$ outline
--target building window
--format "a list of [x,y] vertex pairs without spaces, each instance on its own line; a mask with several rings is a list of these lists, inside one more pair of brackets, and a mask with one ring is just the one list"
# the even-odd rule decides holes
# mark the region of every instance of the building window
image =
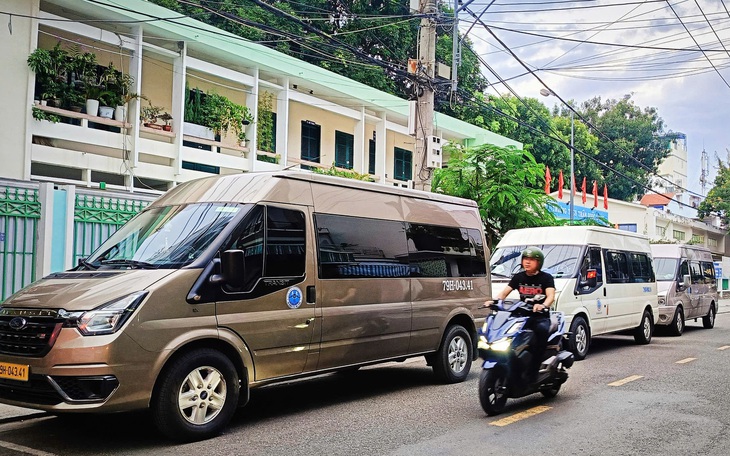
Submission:
[[673,230],[673,238],[677,240],[682,241],[685,239],[685,233],[682,231],[677,230]]
[[694,244],[704,244],[704,239],[705,239],[704,235],[701,235],[693,234],[691,238],[691,243]]
[[718,246],[718,242],[717,239],[712,238],[708,238],[708,246],[711,247],[716,247]]
[[369,140],[369,152],[368,173],[371,174],[375,175],[376,148],[376,142],[373,140]]
[[394,178],[397,180],[406,181],[412,179],[412,152],[408,150],[396,147],[394,149]]
[[320,159],[321,126],[313,122],[304,120],[301,124],[302,128],[301,133],[301,159],[312,162],[319,163]]
[[340,168],[353,169],[353,159],[354,137],[353,135],[339,131],[335,131],[335,166]]
[[637,224],[619,224],[618,227],[621,230],[632,232],[637,232]]
[[656,235],[662,237],[663,239],[666,235],[666,227],[662,227],[658,226],[656,228]]

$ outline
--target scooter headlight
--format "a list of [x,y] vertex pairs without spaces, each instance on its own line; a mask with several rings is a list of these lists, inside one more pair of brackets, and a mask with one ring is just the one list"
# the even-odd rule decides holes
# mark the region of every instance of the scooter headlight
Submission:
[[507,338],[507,337],[499,340],[491,344],[491,349],[494,351],[507,351],[509,348],[511,344],[512,340],[512,338]]

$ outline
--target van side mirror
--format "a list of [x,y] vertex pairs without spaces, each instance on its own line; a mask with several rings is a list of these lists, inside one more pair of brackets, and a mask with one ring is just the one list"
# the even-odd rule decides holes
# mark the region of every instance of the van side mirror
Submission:
[[216,283],[223,283],[235,289],[241,288],[245,282],[245,269],[244,254],[243,250],[227,250],[221,253],[220,264],[221,274],[212,276],[211,278],[211,282]]
[[595,288],[597,285],[597,269],[588,269],[586,272],[585,280],[581,281],[579,285],[581,287]]
[[686,288],[690,286],[691,284],[691,278],[689,274],[684,274],[683,277],[682,286]]

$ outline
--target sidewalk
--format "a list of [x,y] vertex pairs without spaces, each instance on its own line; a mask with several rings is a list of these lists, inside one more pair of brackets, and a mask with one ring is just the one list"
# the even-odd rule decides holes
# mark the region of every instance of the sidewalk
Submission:
[[[8,422],[21,421],[26,418],[34,418],[46,415],[45,412],[37,410],[18,407],[2,404],[0,404],[0,424]],[[718,314],[723,314],[730,313],[730,297],[718,299]]]

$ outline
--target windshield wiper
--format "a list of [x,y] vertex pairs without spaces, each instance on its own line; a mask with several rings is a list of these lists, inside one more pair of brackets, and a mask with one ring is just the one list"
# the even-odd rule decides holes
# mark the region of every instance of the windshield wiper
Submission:
[[146,262],[129,259],[112,259],[110,260],[102,260],[100,263],[103,265],[117,265],[128,266],[136,268],[145,269],[155,269],[159,268],[156,265]]
[[79,258],[78,260],[78,264],[85,267],[85,268],[90,270],[94,270],[98,269],[99,266],[97,264],[90,262],[83,258]]

